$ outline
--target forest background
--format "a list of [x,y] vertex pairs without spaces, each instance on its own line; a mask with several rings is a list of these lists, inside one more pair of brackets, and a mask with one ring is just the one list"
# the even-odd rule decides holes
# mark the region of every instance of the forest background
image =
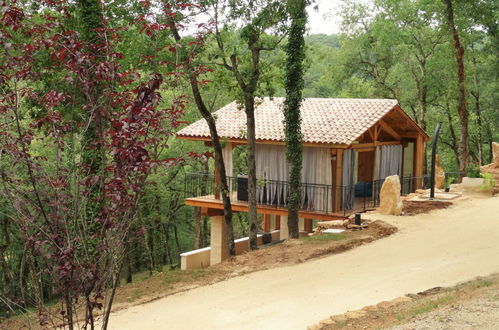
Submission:
[[[341,11],[341,32],[336,35],[315,34],[306,36],[307,52],[304,97],[337,98],[396,98],[405,111],[431,135],[437,123],[442,123],[440,153],[445,171],[455,172],[459,170],[462,123],[458,112],[459,92],[453,41],[448,25],[445,2],[422,0],[378,0],[368,6],[363,2],[345,1]],[[162,12],[148,11],[147,2],[105,1],[102,10],[108,29],[112,29],[117,38],[109,43],[106,55],[119,54],[112,61],[122,72],[120,79],[107,82],[115,87],[107,95],[125,94],[123,99],[133,99],[127,86],[146,84],[152,96],[147,102],[170,110],[155,118],[166,132],[154,137],[157,164],[146,176],[134,178],[141,183],[141,193],[136,201],[137,211],[130,219],[130,234],[125,237],[124,263],[119,281],[132,282],[134,273],[146,271],[150,273],[179,266],[179,253],[209,245],[209,218],[202,217],[198,211],[183,204],[185,174],[194,171],[213,173],[213,162],[210,148],[200,143],[175,139],[175,131],[201,118],[192,99],[188,83],[174,78],[176,70],[164,69],[176,61],[181,51],[168,29],[161,27]],[[77,146],[80,132],[58,137],[42,124],[31,126],[50,112],[77,123],[83,107],[81,102],[68,102],[65,95],[72,95],[72,84],[62,78],[51,62],[64,61],[61,49],[38,52],[30,47],[40,41],[35,34],[21,34],[12,21],[8,8],[20,8],[33,22],[42,24],[51,14],[68,29],[81,29],[82,13],[71,1],[64,5],[71,17],[66,19],[57,1],[40,2],[25,0],[15,2],[3,1],[0,61],[0,79],[2,103],[0,124],[3,142],[0,152],[0,170],[4,183],[0,197],[0,316],[10,315],[17,310],[27,309],[40,303],[33,292],[40,292],[44,302],[51,301],[60,294],[55,287],[52,273],[44,271],[43,257],[29,254],[22,226],[15,220],[19,205],[8,198],[6,185],[13,184],[12,178],[20,176],[19,183],[29,176],[29,166],[22,168],[16,160],[8,156],[7,133],[16,131],[14,124],[33,129],[29,144],[31,155],[40,159],[35,170],[53,172],[55,160],[65,161],[75,156],[67,141],[72,140]],[[469,119],[469,157],[466,171],[468,176],[479,176],[479,166],[492,161],[491,142],[499,140],[498,81],[498,5],[496,1],[471,1],[457,0],[453,2],[455,24],[464,48],[466,100]],[[206,33],[197,51],[197,61],[206,67],[200,84],[204,98],[212,111],[238,98],[240,92],[234,79],[215,64],[217,40]],[[13,87],[7,83],[9,54],[16,51],[6,36],[25,46],[22,52],[32,52],[30,72],[37,79],[26,79],[22,88],[42,96],[47,95],[58,100],[49,104],[29,95],[21,101],[15,117],[8,116],[8,96]],[[261,76],[257,91],[258,96],[284,96],[285,37],[274,48],[261,54]],[[222,31],[226,44],[235,50],[242,59],[249,57],[237,18]],[[234,217],[235,238],[248,235],[248,218],[238,212]],[[245,148],[236,148],[234,174],[247,173]],[[155,86],[151,74],[161,72],[167,84]],[[65,140],[65,150],[54,149],[52,143]],[[189,42],[195,44],[200,39],[184,31]],[[135,75],[129,83],[126,79],[128,74]],[[89,97],[73,95],[73,99]],[[162,97],[154,99],[155,91]],[[68,153],[61,157],[57,152]],[[60,121],[58,116],[51,123]]]

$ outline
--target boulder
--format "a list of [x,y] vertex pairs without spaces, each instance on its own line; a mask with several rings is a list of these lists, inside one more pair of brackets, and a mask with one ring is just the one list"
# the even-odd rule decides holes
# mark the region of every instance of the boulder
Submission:
[[317,226],[325,228],[331,228],[344,227],[344,220],[332,220],[328,221],[322,221],[317,223]]
[[483,166],[480,168],[482,176],[487,175],[492,177],[495,181],[495,186],[490,188],[492,188],[492,193],[496,194],[499,193],[499,143],[493,142],[492,144],[493,158],[493,162],[490,164]]
[[497,169],[498,167],[499,169],[499,143],[495,142],[492,142],[493,161],[492,165],[493,163]]
[[380,205],[377,211],[382,214],[393,215],[400,215],[402,211],[403,205],[400,194],[401,190],[400,180],[398,175],[395,175],[386,177],[381,189],[380,194]]
[[439,155],[437,153],[436,157],[435,168],[435,188],[438,189],[443,189],[444,187],[445,176],[445,172],[442,167],[441,164],[441,160]]

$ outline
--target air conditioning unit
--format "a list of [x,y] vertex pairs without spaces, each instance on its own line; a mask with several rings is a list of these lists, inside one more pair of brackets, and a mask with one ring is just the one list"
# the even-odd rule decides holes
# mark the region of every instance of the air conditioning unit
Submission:
[[237,200],[242,201],[248,201],[248,176],[246,175],[238,175],[237,178]]

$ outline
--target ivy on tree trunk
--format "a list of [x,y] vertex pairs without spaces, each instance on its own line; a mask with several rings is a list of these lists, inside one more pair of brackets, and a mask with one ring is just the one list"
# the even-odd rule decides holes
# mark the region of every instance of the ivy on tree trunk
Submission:
[[288,212],[288,229],[290,238],[299,238],[298,217],[298,213],[301,203],[301,191],[302,147],[301,119],[300,110],[304,85],[303,73],[304,73],[303,63],[305,56],[305,43],[304,36],[307,18],[305,0],[288,0],[288,10],[292,20],[288,43],[286,47],[287,60],[285,70],[285,80],[286,98],[284,102],[286,156],[290,168],[289,183]]

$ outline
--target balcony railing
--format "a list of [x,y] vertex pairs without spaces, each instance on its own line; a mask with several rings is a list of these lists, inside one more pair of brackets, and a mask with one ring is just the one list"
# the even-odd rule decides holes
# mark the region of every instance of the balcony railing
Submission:
[[[375,208],[379,205],[380,191],[385,179],[368,182],[360,182],[354,185],[346,186],[340,186],[320,184],[302,183],[300,187],[302,198],[301,210],[322,213],[332,213],[345,215]],[[289,182],[272,180],[257,180],[257,204],[279,208],[287,208],[289,192]],[[185,180],[185,198],[194,197],[204,199],[220,199],[220,187],[215,185],[214,176],[204,173],[187,173]],[[247,189],[247,177],[241,176],[236,178],[232,177],[227,177],[229,192],[232,201],[248,202]],[[401,195],[406,195],[418,188],[428,188],[430,179],[429,175],[421,177],[403,177],[401,181]]]

